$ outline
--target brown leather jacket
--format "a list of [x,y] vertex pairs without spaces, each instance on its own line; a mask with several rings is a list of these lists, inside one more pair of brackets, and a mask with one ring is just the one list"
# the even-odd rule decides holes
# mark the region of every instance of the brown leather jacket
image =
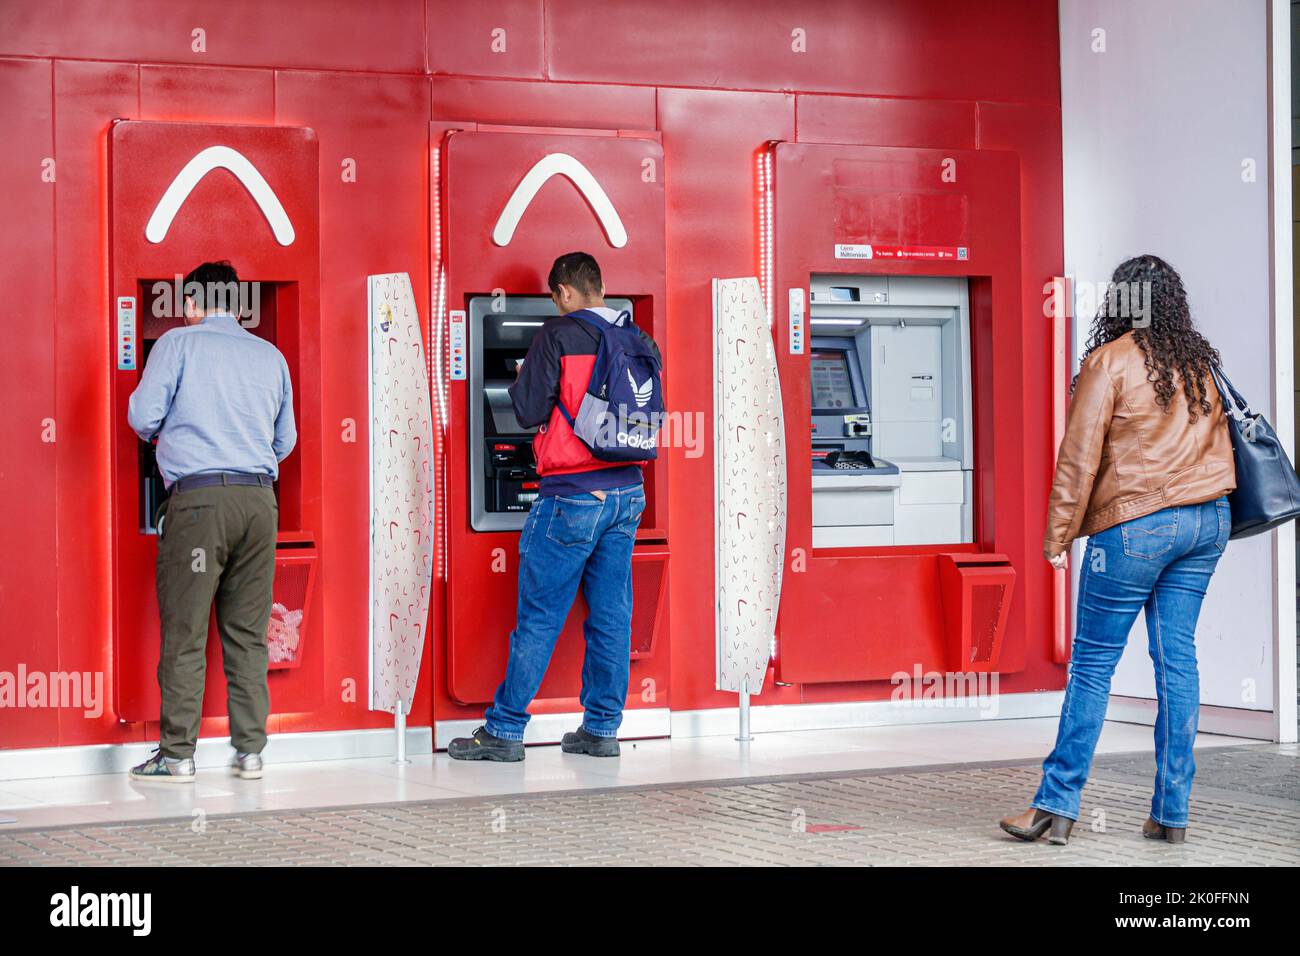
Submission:
[[1219,393],[1211,378],[1206,383],[1212,411],[1208,417],[1199,413],[1191,424],[1181,381],[1175,377],[1175,390],[1168,412],[1158,406],[1153,384],[1148,381],[1144,354],[1130,332],[1092,352],[1080,368],[1059,452],[1049,502],[1044,552],[1049,558],[1066,550],[1076,537],[1091,535],[1122,522],[1166,508],[1216,499],[1236,487],[1232,445]]

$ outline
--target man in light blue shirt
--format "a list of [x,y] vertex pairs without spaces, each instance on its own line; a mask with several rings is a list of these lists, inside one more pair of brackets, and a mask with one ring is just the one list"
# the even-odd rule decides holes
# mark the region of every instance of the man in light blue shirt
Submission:
[[154,756],[129,772],[133,779],[169,783],[194,781],[193,756],[201,720],[209,616],[215,601],[228,687],[228,710],[235,757],[231,769],[242,778],[260,779],[269,707],[267,629],[271,611],[278,512],[273,483],[296,442],[290,375],[285,359],[274,345],[251,334],[236,318],[240,301],[251,301],[232,266],[224,261],[199,265],[184,281],[185,325],[162,334],[152,349],[139,384],[129,400],[128,422],[143,441],[157,440],[156,458],[169,494],[158,512],[157,590],[162,637],[158,675],[161,694],[160,745]]
[[278,465],[296,446],[291,380],[285,359],[275,346],[246,330],[232,314],[219,309],[199,313],[187,295],[186,326],[165,332],[154,345],[139,385],[129,399],[128,422],[143,441],[157,440],[157,463],[169,490],[177,479],[201,474],[227,472],[278,477]]

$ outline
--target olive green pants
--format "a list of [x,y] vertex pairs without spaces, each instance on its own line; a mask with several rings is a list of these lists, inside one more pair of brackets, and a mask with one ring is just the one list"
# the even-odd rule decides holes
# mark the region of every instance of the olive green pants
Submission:
[[161,652],[157,676],[161,693],[160,750],[166,757],[192,758],[199,732],[205,680],[209,619],[214,601],[222,647],[232,745],[240,752],[261,753],[266,743],[266,722],[269,710],[267,628],[271,611],[278,510],[273,490],[262,486],[230,485],[195,489],[171,495],[159,509],[161,523],[156,578],[161,624]]

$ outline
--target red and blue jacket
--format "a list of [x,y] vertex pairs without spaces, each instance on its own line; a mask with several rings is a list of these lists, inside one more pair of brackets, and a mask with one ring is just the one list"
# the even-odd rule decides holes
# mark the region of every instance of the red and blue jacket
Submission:
[[[518,423],[525,428],[540,428],[532,441],[542,496],[578,494],[642,483],[642,463],[625,464],[598,460],[577,436],[557,406],[558,401],[575,417],[588,386],[600,341],[600,333],[575,313],[548,319],[534,337],[516,381],[508,388]],[[613,309],[581,311],[602,321],[617,314]],[[640,331],[658,356],[659,352],[652,339]]]

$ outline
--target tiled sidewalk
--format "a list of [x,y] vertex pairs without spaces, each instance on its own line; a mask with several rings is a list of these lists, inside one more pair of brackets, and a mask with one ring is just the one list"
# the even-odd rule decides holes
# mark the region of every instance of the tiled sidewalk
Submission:
[[0,831],[0,864],[177,865],[516,865],[520,864],[707,865],[953,865],[1037,866],[1300,865],[1300,766],[1295,745],[1213,748],[1198,753],[1200,776],[1194,795],[1188,843],[1178,846],[1143,840],[1137,832],[1149,805],[1148,755],[1101,756],[1084,798],[1083,815],[1068,848],[1019,843],[996,829],[999,814],[1024,807],[1038,780],[1035,764],[925,767],[546,793],[471,797],[325,809],[194,816],[169,821]]

